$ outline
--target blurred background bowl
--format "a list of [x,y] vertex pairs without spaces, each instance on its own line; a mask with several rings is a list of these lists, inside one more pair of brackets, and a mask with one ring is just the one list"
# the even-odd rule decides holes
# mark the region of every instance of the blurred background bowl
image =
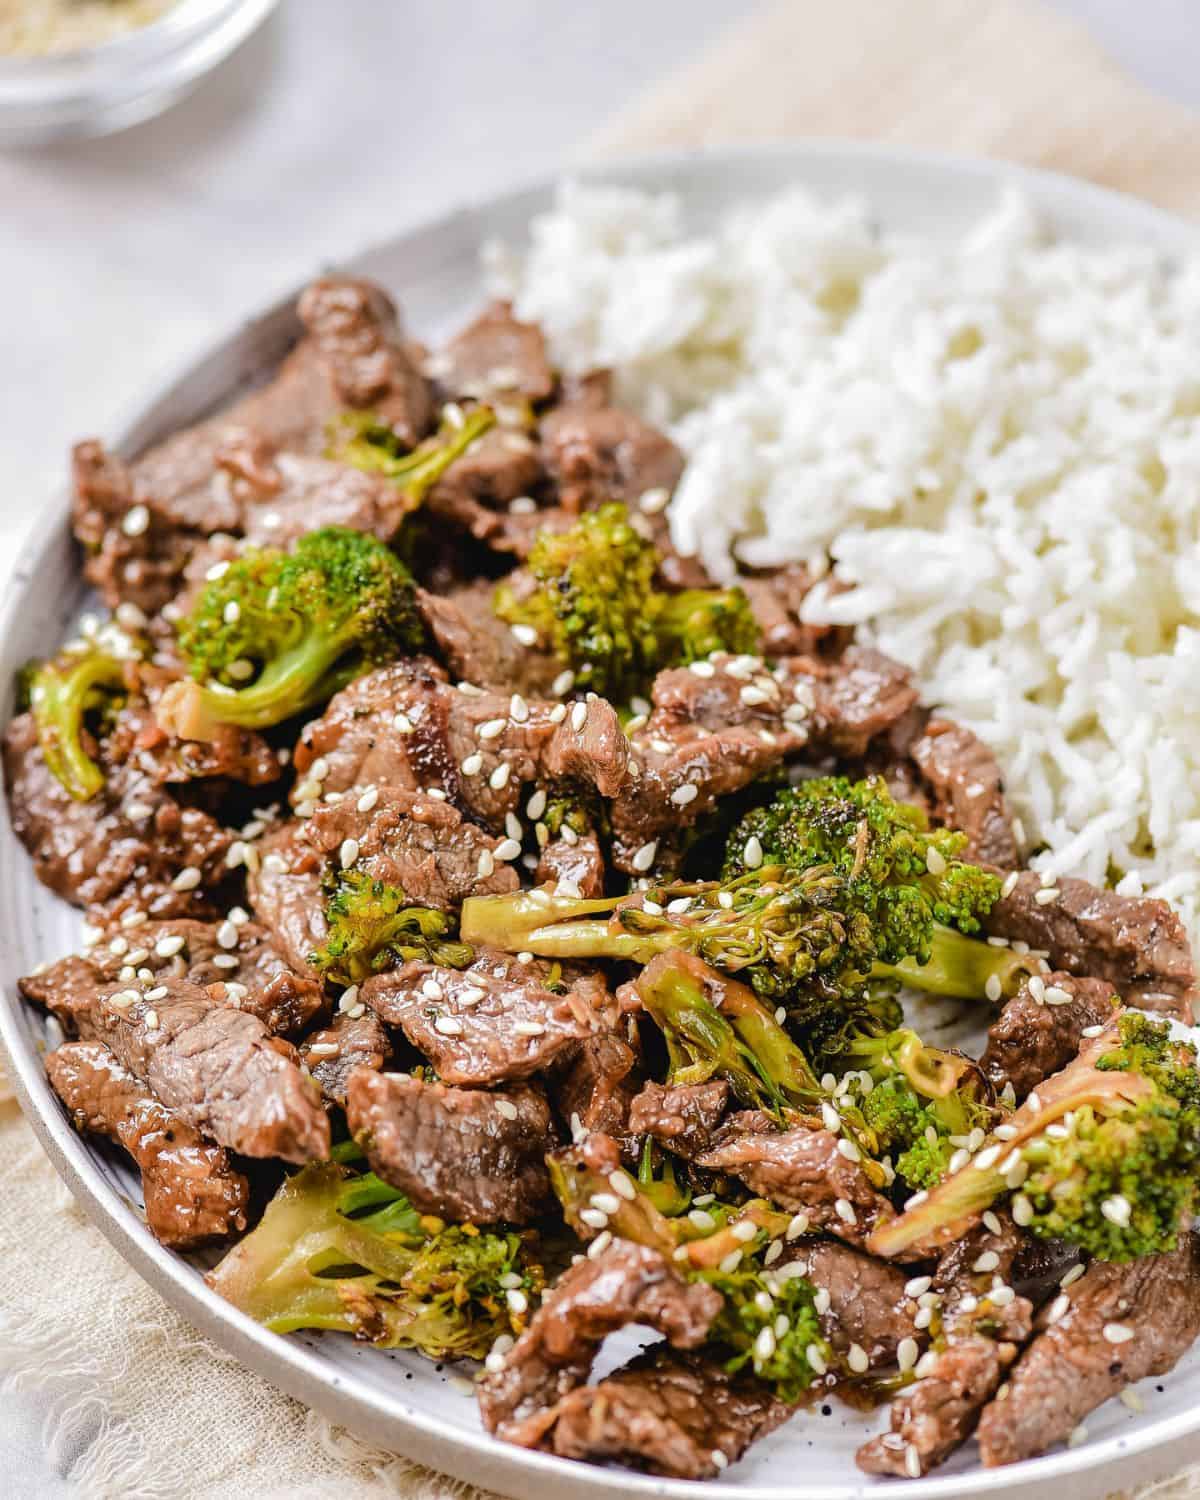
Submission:
[[48,144],[110,133],[159,114],[189,91],[248,37],[274,8],[278,0],[180,0],[157,21],[102,44],[72,52],[35,56],[0,57],[0,148]]

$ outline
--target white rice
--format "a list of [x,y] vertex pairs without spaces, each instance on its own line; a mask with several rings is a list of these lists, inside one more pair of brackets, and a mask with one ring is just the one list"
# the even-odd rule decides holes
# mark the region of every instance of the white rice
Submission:
[[950,244],[877,234],[863,203],[820,204],[799,191],[745,207],[709,236],[685,233],[675,201],[621,190],[565,187],[554,212],[537,221],[523,265],[499,249],[489,255],[492,281],[548,327],[557,358],[567,367],[615,366],[622,398],[671,430],[690,458],[669,516],[677,543],[726,578],[738,557],[752,565],[832,557],[836,575],[856,586],[848,595],[819,587],[807,605],[810,619],[845,621],[918,671],[927,700],[976,729],[996,750],[1038,868],[1102,881],[1119,870],[1123,892],[1145,890],[1171,898],[1200,937],[1200,257],[1172,269],[1139,247],[1106,251],[1045,242],[1027,204],[1010,196],[964,240]]

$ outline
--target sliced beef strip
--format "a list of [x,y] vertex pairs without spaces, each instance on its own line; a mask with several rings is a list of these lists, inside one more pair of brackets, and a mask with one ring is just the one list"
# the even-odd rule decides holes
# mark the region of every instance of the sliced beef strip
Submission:
[[533,495],[541,486],[545,474],[537,445],[527,433],[506,425],[490,428],[447,468],[425,497],[425,508],[432,517],[468,534],[496,552],[526,557],[536,534],[542,512]]
[[299,297],[298,313],[325,368],[337,405],[370,410],[408,446],[415,446],[432,424],[434,409],[430,388],[402,340],[398,311],[382,288],[366,280],[342,276],[326,276],[310,284]]
[[775,1398],[766,1384],[748,1375],[729,1375],[718,1360],[700,1354],[679,1352],[662,1344],[601,1381],[572,1390],[552,1408],[553,1424],[543,1433],[541,1446],[562,1457],[595,1462],[617,1461],[656,1474],[688,1479],[712,1478],[741,1457],[749,1446],[793,1416],[795,1408]]
[[188,560],[210,533],[239,527],[238,506],[223,483],[215,480],[214,456],[221,441],[222,425],[210,422],[177,434],[131,466],[107,451],[98,439],[78,443],[72,451],[73,531],[85,550],[84,575],[111,609],[126,601],[152,616],[170,601],[178,589]]
[[[31,714],[21,714],[10,723],[4,737],[3,756],[13,830],[32,856],[35,872],[42,883],[73,904],[109,913],[137,910],[155,916],[205,916],[213,909],[208,893],[227,875],[225,860],[234,836],[201,808],[189,806],[131,764],[112,768],[103,791],[89,802],[74,801],[45,765]],[[195,869],[200,880],[189,887],[184,871]],[[185,889],[172,884],[182,876]]]
[[489,1091],[452,1088],[440,1083],[426,1083],[410,1075],[358,1069],[348,1079],[346,1109],[351,1130],[364,1144],[373,1171],[406,1194],[419,1209],[455,1221],[477,1224],[531,1222],[547,1210],[554,1200],[543,1155],[558,1139],[545,1092],[526,1083]]
[[518,395],[533,403],[546,402],[555,391],[556,379],[548,357],[544,335],[538,324],[520,321],[514,316],[511,302],[497,300],[488,305],[486,309],[426,363],[441,388],[451,397],[486,401],[499,395]]
[[300,820],[293,820],[266,834],[258,845],[259,859],[247,876],[247,898],[259,923],[269,932],[272,942],[296,973],[310,973],[309,957],[328,937],[321,884],[322,862],[307,843],[300,842],[306,825]]
[[437,789],[476,820],[499,833],[521,806],[523,789],[535,783],[544,786],[567,780],[594,787],[603,796],[613,796],[628,775],[629,745],[613,708],[598,697],[572,706],[451,687],[416,664],[389,666],[356,681],[334,697],[324,715],[306,726],[294,755],[300,781],[295,794],[298,799],[318,789],[313,766],[323,772],[318,786],[326,797],[357,787]]
[[[1031,1330],[1033,1307],[1026,1299],[1005,1290],[997,1303],[988,1294],[1008,1284],[1025,1238],[1010,1220],[998,1220],[999,1232],[980,1224],[947,1250],[939,1261],[931,1289],[941,1300],[942,1333],[931,1366],[892,1402],[890,1431],[867,1442],[856,1455],[859,1467],[869,1473],[919,1477],[941,1463],[970,1436],[986,1403],[992,1398]],[[983,1256],[991,1269],[975,1270]]]
[[552,966],[541,959],[526,962],[507,954],[482,949],[468,967],[460,971],[417,961],[364,982],[359,998],[389,1025],[401,1028],[410,1042],[430,1060],[439,1078],[448,1084],[479,1087],[527,1078],[550,1065],[563,1051],[601,1028],[612,1001],[602,978],[592,975],[564,975],[565,993],[546,989]]
[[384,542],[393,540],[411,506],[398,487],[391,479],[319,456],[276,451],[252,433],[241,431],[227,442],[218,457],[243,502],[242,523],[246,542],[254,546],[286,549],[307,533],[327,526],[339,526],[371,535]]
[[545,465],[558,489],[561,504],[568,512],[579,513],[613,500],[635,507],[648,490],[674,491],[686,463],[680,450],[668,437],[630,412],[614,407],[560,406],[550,411],[541,421],[540,430]]
[[494,857],[500,842],[463,816],[445,801],[389,786],[378,790],[378,797],[368,811],[360,811],[354,799],[320,806],[296,837],[297,848],[317,865],[347,861],[350,846],[358,846],[351,863],[371,876],[403,890],[412,903],[447,911],[457,910],[466,896],[504,894],[516,890],[520,882],[511,865]]
[[427,629],[439,653],[455,679],[498,692],[519,693],[528,698],[546,697],[562,670],[562,662],[548,650],[520,642],[507,624],[496,615],[492,606],[495,584],[482,578],[441,596],[421,590],[417,594],[418,605]]
[[846,627],[806,624],[801,617],[801,606],[818,579],[803,563],[789,563],[774,569],[740,577],[738,581],[750,601],[752,611],[762,633],[762,652],[770,658],[797,656],[835,656],[851,641],[853,632]]
[[695,1160],[711,1148],[714,1134],[729,1104],[730,1094],[728,1084],[719,1078],[701,1084],[665,1086],[652,1081],[646,1083],[631,1105],[628,1122],[628,1131],[635,1136],[650,1136],[672,1152],[688,1160]]
[[[982,1463],[989,1467],[1034,1457],[1067,1438],[1080,1421],[1103,1402],[1140,1378],[1168,1373],[1200,1333],[1200,1236],[1189,1230],[1175,1251],[1122,1264],[1095,1262],[1067,1291],[1069,1307],[1052,1321],[1053,1306],[1039,1318],[1039,1333],[1016,1365],[1003,1400],[993,1400],[980,1417],[979,1438]],[[1118,1332],[1123,1341],[1114,1342],[1111,1335]]]
[[357,1067],[380,1072],[391,1056],[392,1048],[386,1029],[372,1011],[354,1006],[355,1014],[339,1010],[329,1026],[309,1034],[299,1046],[300,1058],[316,1081],[325,1099],[342,1107],[346,1104],[349,1077]]
[[685,1283],[659,1251],[629,1241],[615,1240],[598,1257],[579,1260],[564,1273],[545,1298],[499,1370],[488,1370],[476,1386],[484,1427],[504,1439],[525,1446],[537,1446],[554,1419],[555,1403],[585,1381],[600,1345],[609,1334],[633,1324],[654,1328],[675,1348],[697,1348],[723,1305],[721,1295],[705,1283]]
[[1112,983],[1128,1004],[1160,1012],[1191,1023],[1195,975],[1189,941],[1181,919],[1164,900],[1124,896],[1066,876],[1055,880],[1056,898],[1043,904],[1036,897],[1044,889],[1037,873],[1023,872],[990,912],[985,922],[987,934],[1025,942],[1034,950],[1047,953],[1052,968]]
[[131,930],[110,929],[88,950],[87,961],[67,957],[21,983],[27,996],[53,1011],[69,1006],[69,997],[85,981],[99,988],[124,983],[181,980],[203,987],[221,985],[220,1001],[257,1017],[274,1034],[294,1034],[303,1030],[326,1005],[322,985],[309,975],[295,972],[275,946],[265,928],[255,922],[203,922],[182,918],[140,924]]
[[629,1114],[640,1085],[636,1051],[611,1030],[580,1043],[555,1090],[556,1103],[573,1136],[585,1136],[594,1131],[613,1137],[632,1155],[637,1148],[629,1128]]
[[282,769],[278,755],[261,734],[231,726],[221,726],[212,741],[202,742],[177,739],[163,730],[155,715],[155,705],[163,687],[175,678],[152,668],[142,668],[143,691],[131,696],[116,716],[111,731],[104,736],[102,755],[106,768],[124,767],[157,782],[174,785],[220,778],[250,786],[266,786],[280,779]]
[[1011,870],[1021,862],[1005,799],[1003,777],[992,750],[970,730],[943,718],[930,718],[923,733],[912,744],[910,753],[932,795],[934,821],[964,832],[968,837],[965,858]]
[[909,1273],[894,1265],[876,1259],[836,1240],[799,1241],[773,1268],[776,1275],[801,1273],[829,1296],[828,1310],[822,1315],[822,1330],[833,1348],[843,1354],[854,1344],[864,1351],[872,1370],[895,1364],[899,1343],[908,1338],[921,1339],[914,1322],[919,1307],[916,1298],[908,1294]]
[[714,1139],[711,1148],[698,1158],[698,1166],[732,1173],[754,1192],[792,1213],[806,1213],[811,1230],[820,1229],[859,1247],[875,1228],[895,1216],[891,1204],[872,1186],[860,1163],[849,1161],[838,1149],[839,1138],[829,1131],[798,1126],[782,1131],[760,1128],[766,1118],[756,1113],[733,1117]]
[[120,1064],[146,1082],[162,1104],[204,1135],[231,1150],[250,1157],[275,1157],[298,1163],[329,1156],[329,1122],[320,1106],[318,1091],[299,1069],[294,1048],[271,1035],[256,1017],[218,1003],[206,989],[173,979],[143,989],[93,989],[89,995],[72,997],[69,1022],[81,1039],[104,1042]]
[[571,840],[561,836],[551,839],[542,847],[537,867],[534,873],[534,883],[540,885],[547,884],[558,888],[575,887],[583,899],[596,899],[604,896],[607,873],[605,858],[596,834],[590,831]]
[[[650,843],[659,866],[670,865],[673,850],[691,825],[719,801],[800,752],[861,756],[875,736],[882,735],[916,703],[917,694],[908,671],[875,651],[850,646],[836,663],[789,657],[769,672],[758,658],[722,655],[684,668],[659,673],[652,688],[652,713],[631,742],[638,771],[612,805],[613,859],[619,869],[633,874],[635,857]],[[697,789],[689,802],[673,800],[688,785]]]
[[1109,1023],[1119,1002],[1112,985],[1102,980],[1077,978],[1062,971],[1041,977],[1033,990],[1028,979],[1007,1003],[989,1028],[987,1047],[979,1063],[997,1090],[1010,1083],[1020,1102],[1046,1078],[1067,1065],[1077,1053],[1086,1028]]
[[147,1225],[160,1242],[179,1251],[226,1239],[246,1228],[250,1193],[247,1178],[234,1169],[224,1148],[204,1140],[192,1126],[163,1106],[143,1082],[118,1062],[106,1047],[94,1042],[66,1043],[46,1058],[47,1077],[79,1130],[113,1139],[132,1157],[141,1175]]

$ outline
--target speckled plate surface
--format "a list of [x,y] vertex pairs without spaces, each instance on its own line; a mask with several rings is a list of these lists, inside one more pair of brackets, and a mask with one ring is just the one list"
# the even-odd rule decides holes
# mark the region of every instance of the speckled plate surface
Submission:
[[[196,1266],[157,1245],[142,1224],[138,1183],[116,1154],[74,1133],[45,1081],[40,1060],[46,1044],[42,1018],[17,1000],[14,980],[42,959],[70,950],[78,940],[78,915],[40,888],[3,810],[0,814],[0,1034],[12,1058],[20,1101],[52,1161],[79,1201],[129,1263],[192,1323],[271,1382],[359,1432],[455,1476],[513,1496],[695,1496],[696,1486],[559,1460],[499,1444],[482,1433],[473,1401],[420,1357],[366,1349],[336,1335],[279,1337],[266,1332],[208,1291]],[[800,183],[825,196],[859,192],[872,203],[881,224],[936,236],[956,233],[986,211],[1007,183],[1024,189],[1058,233],[1096,243],[1138,241],[1174,254],[1198,246],[1196,230],[1141,203],[1078,182],[1013,167],[882,148],[811,142],[783,148],[685,153],[624,162],[580,175],[679,192],[693,221],[702,224],[737,200]],[[1114,1400],[1088,1419],[1087,1443],[1011,1469],[984,1471],[971,1444],[935,1475],[919,1481],[868,1481],[853,1467],[853,1450],[884,1418],[861,1416],[836,1403],[803,1411],[704,1491],[715,1500],[848,1500],[900,1483],[911,1500],[990,1495],[1098,1497],[1200,1458],[1200,1355],[1193,1351],[1167,1379],[1143,1383],[1146,1411],[1136,1414]],[[479,248],[494,235],[521,242],[530,216],[549,204],[553,185],[545,183],[479,203],[345,260],[343,267],[378,278],[397,295],[416,334],[435,337],[466,318],[480,299]],[[127,455],[204,414],[271,368],[298,333],[289,297],[199,354],[176,378],[160,383],[112,440]],[[85,600],[67,524],[66,495],[43,496],[41,516],[0,608],[0,714],[11,713],[10,682],[18,665],[60,638]],[[90,428],[87,411],[75,414],[80,432]]]

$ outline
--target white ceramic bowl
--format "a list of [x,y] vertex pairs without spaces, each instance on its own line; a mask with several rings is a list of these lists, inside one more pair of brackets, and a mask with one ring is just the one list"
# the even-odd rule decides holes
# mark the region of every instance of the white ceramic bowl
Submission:
[[[194,1265],[155,1244],[138,1217],[138,1186],[117,1155],[72,1131],[46,1082],[39,1055],[45,1044],[42,1019],[16,999],[14,980],[40,960],[69,950],[78,940],[78,917],[39,886],[3,812],[0,820],[0,1034],[11,1056],[22,1105],[56,1167],[78,1199],[130,1264],[196,1326],[276,1385],[367,1436],[451,1474],[512,1496],[670,1496],[695,1500],[697,1486],[564,1461],[498,1444],[482,1433],[473,1405],[421,1358],[364,1348],[336,1335],[276,1337],[209,1293]],[[1054,232],[1095,243],[1135,240],[1173,254],[1197,248],[1196,230],[1147,206],[1068,179],[1006,166],[883,148],[816,143],[776,149],[728,150],[672,155],[608,166],[583,175],[681,193],[693,221],[703,223],[738,199],[800,183],[823,195],[864,194],[887,226],[936,236],[957,232],[979,218],[1008,182],[1025,190]],[[1087,1444],[1011,1468],[982,1471],[970,1445],[930,1478],[900,1482],[907,1500],[940,1500],[983,1494],[1082,1500],[1167,1472],[1200,1455],[1200,1357],[1193,1351],[1135,1414],[1114,1400],[1089,1419]],[[346,260],[345,268],[379,278],[398,296],[416,333],[436,337],[466,318],[479,299],[478,251],[484,240],[497,235],[520,242],[531,215],[549,205],[553,186],[545,183],[473,205]],[[848,1500],[880,1492],[853,1467],[853,1450],[884,1418],[865,1418],[834,1402],[829,1413],[803,1411],[704,1492],[715,1500]],[[298,332],[289,296],[260,318],[223,336],[170,381],[158,385],[113,440],[126,455],[203,414],[275,363]],[[11,675],[23,661],[57,641],[84,600],[64,495],[53,496],[16,569],[0,623],[0,715],[8,719]]]
[[156,116],[186,94],[259,26],[278,0],[180,0],[157,21],[99,45],[62,54],[0,57],[0,147],[40,145],[111,133]]

